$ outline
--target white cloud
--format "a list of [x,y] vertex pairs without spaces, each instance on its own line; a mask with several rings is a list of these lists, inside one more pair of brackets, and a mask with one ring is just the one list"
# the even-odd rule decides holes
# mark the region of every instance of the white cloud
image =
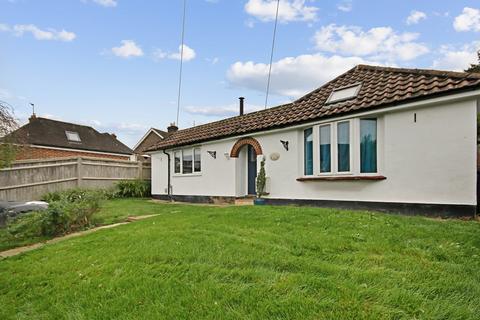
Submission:
[[[179,60],[181,59],[181,50],[182,46],[181,44],[178,48],[178,52],[172,53],[167,53],[160,49],[156,49],[153,54],[153,56],[154,60],[158,61],[166,58],[170,59]],[[194,49],[191,48],[186,45],[183,45],[183,59],[184,61],[188,61],[192,60],[196,57],[196,53]]]
[[[307,54],[294,57],[287,57],[273,63],[272,68],[271,92],[275,94],[290,97],[298,97],[311,90],[318,87],[342,73],[359,64],[375,64],[375,62],[370,62],[358,57],[343,57],[336,55],[329,57],[319,53],[314,55]],[[260,63],[250,62],[235,62],[229,69],[227,73],[227,78],[231,85],[238,87],[246,88],[263,92],[265,90],[268,72],[268,64]]]
[[406,21],[407,25],[417,24],[418,23],[422,20],[426,19],[427,17],[427,15],[423,12],[415,10],[413,10],[407,18]]
[[32,24],[25,25],[21,24],[18,24],[11,27],[5,24],[0,24],[0,32],[10,32],[14,35],[21,38],[24,34],[28,33],[32,34],[33,37],[38,40],[62,41],[67,42],[73,41],[76,37],[75,33],[64,30],[59,31],[51,28],[43,30]]
[[118,47],[113,47],[111,50],[113,54],[117,56],[122,58],[139,57],[144,55],[143,50],[132,40],[122,40],[121,43],[122,45]]
[[[188,61],[192,60],[196,57],[196,53],[195,50],[191,48],[186,45],[183,45],[183,59],[184,61]],[[177,53],[173,53],[168,56],[169,58],[179,60],[181,59],[181,52],[182,46],[181,44],[178,48],[178,52]]]
[[480,50],[480,41],[465,45],[459,48],[456,48],[448,46],[443,46],[440,51],[442,56],[434,61],[432,67],[438,69],[453,70],[458,71],[462,71],[470,67],[470,64],[478,63],[478,58],[477,51]]
[[455,18],[453,25],[456,31],[473,31],[480,32],[480,9],[471,8],[469,7],[465,7],[460,15]]
[[318,50],[327,52],[358,56],[366,56],[376,60],[386,60],[391,62],[399,60],[406,61],[414,59],[428,52],[428,47],[423,44],[414,41],[419,37],[419,33],[398,33],[389,27],[380,27],[374,28],[364,31],[361,27],[353,26],[338,26],[334,24],[330,24],[315,33],[314,40]]
[[337,9],[344,12],[348,12],[352,11],[353,7],[353,5],[352,0],[344,0],[337,5]]
[[[318,8],[312,6],[308,6],[305,4],[305,0],[280,0],[279,13],[278,17],[280,22],[301,21],[309,21],[316,20]],[[277,4],[277,0],[249,0],[245,5],[245,10],[248,14],[253,16],[262,21],[271,21],[275,19]]]
[[116,7],[118,3],[117,2],[116,0],[94,0],[92,1],[102,6],[107,7]]
[[[239,104],[231,104],[229,105],[212,107],[198,106],[187,106],[183,109],[188,113],[193,115],[197,115],[211,117],[230,117],[235,116],[239,114]],[[258,105],[251,105],[247,103],[245,105],[245,113],[256,111],[263,109],[263,107]]]

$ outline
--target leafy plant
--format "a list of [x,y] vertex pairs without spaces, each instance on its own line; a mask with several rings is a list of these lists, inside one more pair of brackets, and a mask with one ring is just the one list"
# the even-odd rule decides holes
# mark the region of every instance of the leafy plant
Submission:
[[115,196],[124,198],[129,197],[134,197],[138,198],[149,197],[151,194],[151,185],[150,181],[137,179],[138,180],[123,180],[117,183],[116,186],[117,191]]
[[263,157],[260,166],[260,168],[256,181],[257,197],[260,198],[265,194],[266,179],[265,164],[265,157]]
[[104,191],[100,190],[74,189],[64,191],[48,193],[41,198],[49,203],[48,210],[27,213],[11,219],[7,223],[7,227],[9,234],[15,238],[21,238],[45,236],[56,236],[88,228],[93,225],[92,218],[95,213],[99,210],[101,201],[107,198]]

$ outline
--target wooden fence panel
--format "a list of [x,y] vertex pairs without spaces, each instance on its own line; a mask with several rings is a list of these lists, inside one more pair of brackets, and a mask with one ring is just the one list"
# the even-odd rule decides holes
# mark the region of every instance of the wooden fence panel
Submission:
[[33,200],[37,200],[44,194],[48,192],[64,190],[77,187],[92,188],[107,188],[112,186],[118,181],[123,180],[138,179],[138,178],[150,180],[151,169],[150,164],[139,162],[90,158],[81,157],[83,158],[71,158],[36,160],[17,161],[9,168],[0,170],[0,200],[12,201]]

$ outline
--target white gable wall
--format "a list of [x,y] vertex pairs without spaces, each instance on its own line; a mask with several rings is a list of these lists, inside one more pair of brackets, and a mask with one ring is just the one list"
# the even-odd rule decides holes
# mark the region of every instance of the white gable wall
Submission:
[[[303,174],[303,128],[292,128],[281,131],[250,135],[259,141],[266,157],[266,172],[270,180],[270,197],[279,199],[305,199],[418,203],[461,204],[476,205],[476,124],[477,100],[471,99],[465,101],[378,114],[378,161],[379,173],[388,179],[380,181],[318,181],[300,182],[295,180]],[[172,175],[173,195],[241,196],[246,187],[246,173],[246,163],[245,154],[237,159],[225,157],[224,153],[229,153],[237,138],[202,144],[202,175],[180,176]],[[166,194],[167,177],[166,156],[161,153],[155,153],[152,157],[152,194]],[[359,163],[359,141],[354,139],[353,157],[354,157],[353,169],[358,171]],[[280,140],[289,140],[289,152],[284,149]],[[275,152],[281,155],[277,161],[272,161],[269,156]],[[314,152],[314,165],[318,164],[318,147]],[[217,151],[217,159],[213,159],[206,151]],[[353,121],[353,132],[358,131],[358,123]],[[417,121],[413,122],[415,112]]]

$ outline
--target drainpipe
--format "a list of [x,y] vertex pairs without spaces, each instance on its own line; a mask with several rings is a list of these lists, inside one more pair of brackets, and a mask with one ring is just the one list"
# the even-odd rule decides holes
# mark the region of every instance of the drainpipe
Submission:
[[173,201],[171,193],[171,158],[170,154],[165,151],[165,149],[162,150],[165,155],[167,155],[168,161],[168,184],[167,188],[168,192],[168,196],[171,202],[172,201]]

